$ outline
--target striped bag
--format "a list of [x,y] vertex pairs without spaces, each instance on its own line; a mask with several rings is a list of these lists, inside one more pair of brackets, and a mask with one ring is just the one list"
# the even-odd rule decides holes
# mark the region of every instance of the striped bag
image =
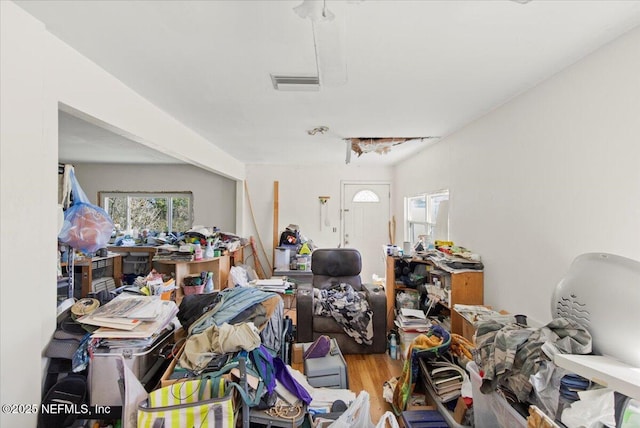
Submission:
[[225,427],[234,427],[236,422],[235,390],[242,390],[237,383],[229,382],[222,377],[214,381],[207,379],[190,380],[173,384],[151,392],[149,396],[148,405],[142,404],[138,406],[138,419],[137,423],[139,428],[183,428],[206,427],[216,428]]

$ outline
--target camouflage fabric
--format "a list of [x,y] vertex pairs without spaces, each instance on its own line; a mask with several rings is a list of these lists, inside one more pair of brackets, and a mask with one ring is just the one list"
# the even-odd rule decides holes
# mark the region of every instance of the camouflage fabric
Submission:
[[345,333],[351,337],[359,344],[371,345],[373,342],[373,325],[372,318],[373,314],[366,299],[362,294],[355,291],[351,285],[344,283],[335,288],[325,289],[314,288],[314,315],[329,316],[333,317],[340,326],[344,329]]
[[559,352],[564,353],[585,354],[591,352],[592,339],[590,334],[583,326],[572,320],[565,318],[556,318],[542,328],[523,327],[516,324],[503,324],[495,320],[479,321],[477,325],[475,361],[484,373],[483,383],[480,390],[484,393],[488,393],[496,389],[500,385],[508,388],[514,393],[520,401],[526,401],[532,389],[529,377],[537,372],[542,362],[550,360],[541,349],[543,344],[551,345]]

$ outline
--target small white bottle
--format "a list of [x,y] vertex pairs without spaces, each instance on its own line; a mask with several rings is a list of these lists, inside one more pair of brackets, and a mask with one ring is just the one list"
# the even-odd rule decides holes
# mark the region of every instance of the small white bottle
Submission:
[[390,343],[389,350],[391,359],[397,359],[397,345],[396,338],[395,334],[392,333],[390,339]]
[[207,240],[206,249],[205,247],[204,254],[204,258],[213,258],[214,256],[214,251],[211,240]]
[[201,246],[199,242],[197,242],[195,243],[194,258],[196,260],[202,260],[203,258],[203,251]]

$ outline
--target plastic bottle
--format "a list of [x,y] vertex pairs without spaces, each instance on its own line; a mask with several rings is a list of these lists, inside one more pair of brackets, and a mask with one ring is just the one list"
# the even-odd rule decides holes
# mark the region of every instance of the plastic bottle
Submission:
[[207,240],[207,243],[206,248],[204,252],[204,257],[207,258],[213,258],[214,256],[214,251],[211,240]]
[[390,337],[390,345],[389,350],[391,359],[397,359],[397,345],[396,338],[395,334],[392,333]]
[[195,260],[202,260],[203,258],[203,251],[201,246],[199,242],[196,242],[195,244],[195,248],[194,252]]
[[213,276],[213,272],[207,272],[206,279],[206,283],[204,289],[204,293],[211,293],[214,291]]

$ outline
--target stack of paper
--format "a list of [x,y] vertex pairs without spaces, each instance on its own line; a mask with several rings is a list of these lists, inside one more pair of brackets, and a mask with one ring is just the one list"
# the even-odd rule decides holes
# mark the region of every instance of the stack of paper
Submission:
[[430,323],[425,314],[422,310],[417,309],[401,308],[399,313],[396,318],[395,322],[396,326],[405,331],[415,331],[420,332],[429,331]]
[[174,261],[193,261],[195,257],[192,251],[190,246],[185,248],[169,245],[163,245],[157,249],[155,256],[153,257],[153,261],[161,261],[165,260]]
[[285,293],[286,290],[291,287],[291,283],[287,282],[284,277],[275,277],[268,279],[258,279],[250,283],[257,288],[263,291],[269,291],[281,293]]
[[505,315],[481,305],[472,305],[454,304],[454,310],[471,323],[486,320],[493,319],[500,322],[507,323],[515,323],[516,321],[514,315],[505,314]]
[[179,310],[175,302],[162,300],[157,297],[131,295],[124,293],[97,309],[92,313],[79,319],[78,322],[101,327],[93,333],[92,337],[97,338],[149,338],[169,325]]
[[175,279],[171,278],[167,281],[163,282],[161,275],[159,278],[155,278],[148,280],[146,284],[150,291],[151,295],[156,295],[156,296],[160,295],[165,292],[171,291],[176,289]]

